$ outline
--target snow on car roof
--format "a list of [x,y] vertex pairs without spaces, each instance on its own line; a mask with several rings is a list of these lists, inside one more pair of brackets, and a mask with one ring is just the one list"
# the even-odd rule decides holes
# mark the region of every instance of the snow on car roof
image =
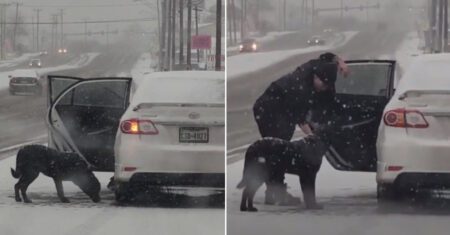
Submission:
[[416,57],[410,65],[401,79],[397,87],[398,94],[413,90],[450,90],[450,53],[444,53],[442,54],[432,54],[420,55]]
[[149,74],[141,80],[131,103],[135,105],[146,103],[224,103],[225,95],[224,97],[225,85],[224,72],[206,71],[178,71],[176,72],[160,72]]
[[15,70],[10,73],[11,76],[16,77],[37,77],[38,75],[36,71],[32,69],[21,69],[19,70]]

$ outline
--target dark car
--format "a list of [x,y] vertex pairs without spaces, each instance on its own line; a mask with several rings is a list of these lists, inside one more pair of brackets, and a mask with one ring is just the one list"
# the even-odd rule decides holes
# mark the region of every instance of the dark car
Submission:
[[259,48],[259,46],[256,40],[254,39],[246,39],[242,41],[239,46],[239,51],[242,52],[254,52],[258,50]]
[[31,72],[30,73],[18,74],[14,75],[10,75],[9,90],[10,95],[15,95],[19,93],[22,94],[28,94],[41,95],[42,93],[42,85],[37,75],[36,75]]
[[33,59],[29,62],[29,66],[32,67],[39,67],[39,69],[42,65],[42,63],[40,59]]
[[329,152],[326,156],[328,160],[335,169],[347,171],[377,172],[377,163],[376,142],[378,133],[378,129],[381,122],[384,109],[394,93],[394,87],[395,61],[385,60],[361,60],[357,61],[347,61],[351,74],[345,78],[338,78],[335,86],[336,92],[334,107],[316,111],[311,118],[312,123],[322,123],[328,120],[333,120],[339,123],[341,127],[332,138],[332,146]]
[[326,42],[325,41],[321,36],[316,36],[318,35],[314,36],[310,39],[307,42],[307,44],[311,46],[316,45],[325,45]]

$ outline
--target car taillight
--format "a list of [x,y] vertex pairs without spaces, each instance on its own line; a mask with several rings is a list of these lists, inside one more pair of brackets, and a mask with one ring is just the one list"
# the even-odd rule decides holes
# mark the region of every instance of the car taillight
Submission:
[[159,132],[154,123],[150,120],[130,119],[122,122],[120,126],[121,131],[126,134],[136,134],[151,135],[155,135],[159,134]]
[[424,116],[420,111],[414,110],[399,109],[395,109],[395,110],[388,111],[384,116],[384,123],[388,126],[394,127],[411,128],[428,128],[429,125]]

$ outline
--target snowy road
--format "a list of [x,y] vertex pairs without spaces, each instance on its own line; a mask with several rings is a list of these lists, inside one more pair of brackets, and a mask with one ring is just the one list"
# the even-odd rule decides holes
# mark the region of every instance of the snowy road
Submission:
[[[9,154],[6,159],[0,161],[0,234],[17,235],[27,235],[32,234],[41,235],[95,235],[132,234],[163,234],[223,235],[225,212],[223,208],[200,206],[193,207],[183,204],[177,207],[166,207],[133,205],[124,207],[115,205],[113,193],[105,187],[113,173],[95,173],[102,185],[101,196],[102,200],[99,204],[94,203],[74,185],[70,182],[64,182],[64,190],[71,203],[65,204],[61,203],[57,197],[53,180],[41,174],[28,190],[29,197],[33,200],[32,204],[15,203],[13,186],[16,181],[10,174],[10,167],[15,167],[15,158]],[[6,157],[0,154],[0,159]]]
[[[263,205],[265,187],[261,187],[255,198],[256,207],[261,211],[257,213],[239,212],[241,192],[235,188],[242,176],[243,162],[243,153],[245,146],[259,138],[251,109],[253,103],[271,81],[291,71],[300,64],[318,55],[317,52],[299,56],[300,60],[293,60],[241,77],[228,81],[228,127],[227,204],[227,230],[230,235],[241,234],[254,235],[269,234],[305,234],[309,235],[332,234],[340,235],[355,234],[371,235],[376,234],[447,234],[450,227],[447,221],[450,214],[450,202],[446,200],[431,200],[416,202],[407,201],[396,204],[381,206],[377,204],[375,174],[369,173],[340,172],[335,170],[326,161],[318,175],[317,186],[318,201],[324,205],[325,209],[318,211],[305,211],[302,206],[283,207]],[[344,46],[334,51],[346,59],[359,59],[394,58],[407,32],[392,31],[381,34],[370,34],[363,31]],[[286,181],[290,187],[289,191],[297,196],[301,196],[298,178],[288,174]]]

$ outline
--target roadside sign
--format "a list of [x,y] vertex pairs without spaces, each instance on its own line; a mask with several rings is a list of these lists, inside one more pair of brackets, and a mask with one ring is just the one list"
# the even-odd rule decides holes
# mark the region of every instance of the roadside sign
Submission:
[[192,49],[211,49],[212,42],[211,37],[210,35],[194,35],[196,36],[192,36]]

